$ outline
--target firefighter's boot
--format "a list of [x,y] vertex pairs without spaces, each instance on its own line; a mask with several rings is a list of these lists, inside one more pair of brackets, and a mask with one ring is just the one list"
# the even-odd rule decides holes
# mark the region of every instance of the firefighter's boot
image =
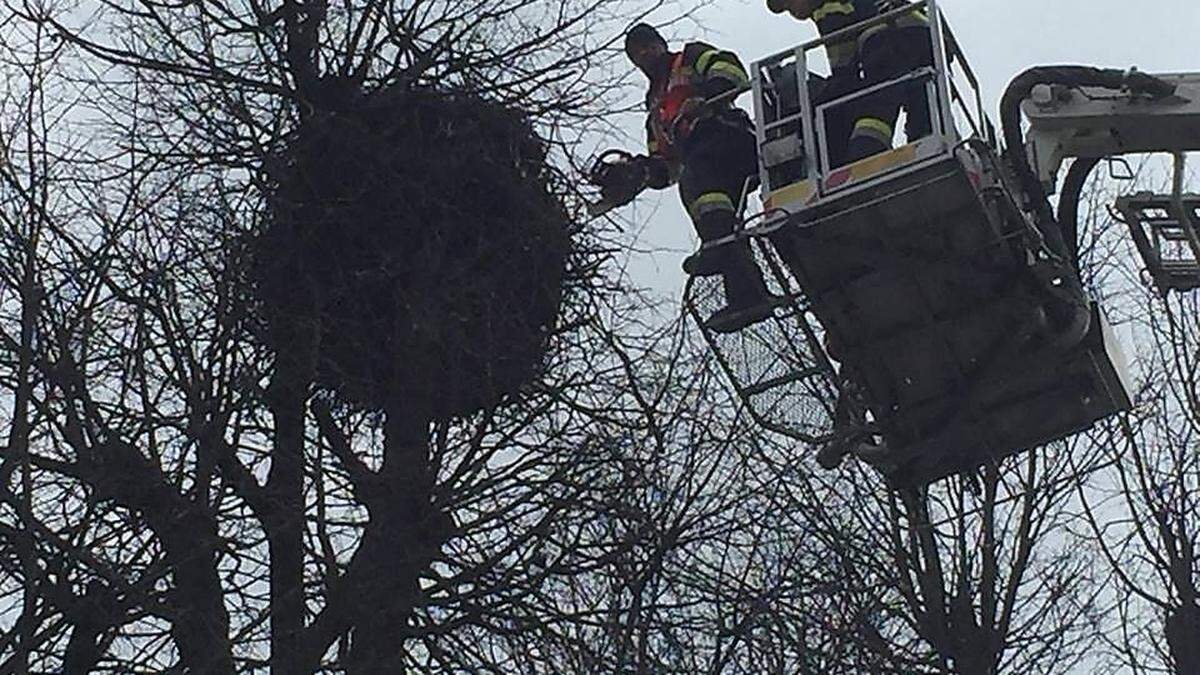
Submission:
[[683,271],[690,276],[699,277],[707,277],[721,274],[720,253],[720,247],[702,243],[701,248],[684,259],[682,266]]
[[716,333],[733,333],[768,318],[779,303],[779,298],[770,295],[759,270],[753,259],[748,242],[741,241],[718,248],[722,255],[722,269],[727,306],[706,319],[705,326]]
[[[702,276],[701,272],[718,273],[722,275],[727,306],[717,311],[705,321],[706,328],[719,333],[733,333],[770,316],[777,302],[769,293],[751,251],[749,242],[744,239],[732,239],[738,220],[733,209],[710,209],[698,217],[694,224],[702,242],[702,247],[691,263],[685,262],[685,268],[690,267]],[[710,245],[727,237],[731,240],[715,247]]]

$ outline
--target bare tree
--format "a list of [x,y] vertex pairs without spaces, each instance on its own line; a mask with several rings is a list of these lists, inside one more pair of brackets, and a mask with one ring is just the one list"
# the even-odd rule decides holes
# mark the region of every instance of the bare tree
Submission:
[[[1081,491],[1085,528],[1081,534],[1107,563],[1112,577],[1107,600],[1112,606],[1112,624],[1103,639],[1112,662],[1132,673],[1190,673],[1200,669],[1200,658],[1195,637],[1200,633],[1196,550],[1200,513],[1197,494],[1196,452],[1200,427],[1200,391],[1196,378],[1200,355],[1200,302],[1194,293],[1175,293],[1162,297],[1144,281],[1141,263],[1114,213],[1101,208],[1115,198],[1115,187],[1097,180],[1091,191],[1094,197],[1090,216],[1095,233],[1093,263],[1106,272],[1118,316],[1136,341],[1133,363],[1136,376],[1137,406],[1133,413],[1093,434],[1093,442],[1107,450],[1111,467]],[[1155,182],[1156,165],[1149,160],[1139,168],[1139,183]]]
[[[267,328],[250,285],[255,236],[271,226],[275,196],[299,130],[399,91],[468,91],[497,105],[520,109],[549,147],[548,163],[564,167],[579,129],[596,122],[611,81],[594,69],[632,12],[619,2],[413,3],[281,3],[102,3],[71,10],[32,3],[8,4],[18,22],[4,51],[14,83],[2,113],[4,162],[0,376],[8,425],[0,491],[0,554],[4,669],[22,672],[317,672],[548,672],[941,673],[1063,672],[1079,661],[1092,636],[1094,575],[1088,561],[1060,538],[1074,491],[1079,447],[1058,445],[922,491],[896,491],[862,468],[836,478],[814,473],[795,446],[752,426],[726,392],[696,337],[678,320],[647,328],[644,303],[604,264],[612,231],[572,230],[575,273],[538,375],[514,396],[455,415],[437,415],[423,395],[394,396],[383,406],[367,406],[317,380],[318,352],[330,329],[309,322],[312,299],[297,278],[295,320]],[[560,173],[549,180],[570,215],[576,203]]]
[[[96,5],[94,15],[26,4],[9,53],[30,85],[11,112],[5,177],[9,230],[7,347],[13,412],[5,460],[6,554],[15,622],[5,636],[14,669],[234,671],[269,665],[280,672],[313,672],[323,661],[365,673],[439,664],[449,668],[504,670],[524,653],[483,651],[453,630],[507,633],[538,629],[559,606],[542,596],[554,577],[603,566],[613,541],[573,548],[562,523],[582,522],[600,504],[583,496],[601,488],[611,465],[601,407],[580,404],[610,377],[602,366],[576,371],[573,358],[591,363],[609,331],[592,320],[597,258],[584,241],[575,250],[581,285],[561,320],[571,330],[553,339],[559,374],[510,405],[435,424],[418,396],[394,404],[385,416],[318,393],[303,373],[315,343],[301,320],[283,349],[267,348],[245,292],[246,234],[263,213],[264,165],[278,155],[297,121],[383,87],[455,85],[503,103],[518,102],[549,134],[563,117],[579,116],[589,87],[604,87],[582,74],[605,41],[589,38],[608,6],[520,3],[510,7],[443,5],[338,7],[288,4],[269,10],[253,3],[237,8]],[[56,108],[45,104],[47,62],[68,74],[56,84],[74,94],[75,106]],[[535,555],[551,557],[551,572],[527,563]]]
[[1097,580],[1089,571],[1089,559],[1076,553],[1062,540],[1077,472],[1067,458],[1081,447],[1057,444],[982,470],[978,475],[950,479],[922,489],[891,489],[868,469],[848,470],[843,479],[799,481],[806,488],[785,494],[785,508],[806,515],[808,542],[818,543],[825,566],[837,570],[823,589],[829,610],[823,627],[860,658],[859,672],[940,673],[1068,672],[1089,647],[1096,609],[1089,600]]
[[[233,47],[186,48],[209,28],[230,40],[251,35],[176,20],[178,8],[104,9],[119,38],[148,52],[101,45],[66,20],[27,6],[26,43],[10,42],[11,63],[42,63],[53,55],[64,107],[45,106],[37,78],[5,121],[31,141],[15,145],[5,166],[8,245],[5,266],[5,382],[14,411],[5,463],[3,557],[6,565],[4,663],[13,670],[231,672],[236,670],[393,672],[407,668],[471,672],[643,672],[726,667],[758,588],[747,472],[753,429],[728,414],[734,407],[677,323],[662,332],[625,319],[644,309],[637,297],[601,293],[621,280],[601,274],[600,232],[577,234],[578,287],[570,293],[540,381],[509,402],[455,418],[430,418],[420,397],[400,400],[384,411],[365,409],[308,381],[315,338],[302,320],[290,342],[268,341],[247,291],[247,236],[260,221],[271,184],[258,170],[288,145],[293,124],[316,115],[323,84],[269,83],[276,70],[220,61]],[[475,54],[480,63],[438,62],[468,72],[514,72]],[[572,111],[570,100],[558,96],[544,106],[555,115]],[[520,23],[533,6],[524,4],[509,16]],[[549,63],[563,73],[573,60]]]

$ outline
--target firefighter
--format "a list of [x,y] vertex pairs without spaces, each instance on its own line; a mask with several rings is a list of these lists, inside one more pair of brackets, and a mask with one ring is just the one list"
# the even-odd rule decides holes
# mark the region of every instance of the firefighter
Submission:
[[[838,98],[862,88],[862,75],[855,36],[850,36],[826,43],[825,47],[830,67],[830,76],[818,94],[814,94],[813,101],[814,105]],[[823,9],[818,12],[820,0],[768,0],[768,9],[774,13],[787,12],[799,20],[814,20],[823,37],[868,17],[863,11],[857,9],[850,14]],[[857,106],[856,100],[826,110],[825,121],[825,141],[831,167],[836,167],[846,163],[847,149],[854,119],[853,111]]]
[[[756,141],[748,115],[733,105],[733,94],[718,102],[713,100],[747,86],[747,72],[734,54],[700,42],[687,43],[679,53],[670,51],[664,38],[651,26],[640,22],[625,34],[625,54],[649,78],[647,128],[648,154],[629,163],[645,186],[661,190],[678,181],[680,196],[703,245],[732,235],[738,222],[739,199],[748,185],[757,175]],[[685,271],[694,276],[722,275],[727,306],[713,314],[705,323],[709,329],[723,333],[734,332],[769,317],[776,303],[766,287],[747,240],[743,239],[703,248],[683,262]]]
[[[862,88],[888,81],[919,68],[932,65],[933,57],[928,18],[923,11],[914,9],[886,22],[844,37],[825,46],[835,79]],[[853,162],[890,149],[901,107],[907,115],[906,134],[910,141],[927,135],[932,131],[924,81],[916,80],[901,85],[889,87],[850,103],[847,118],[853,119],[845,157],[845,162]],[[797,19],[814,21],[823,36],[910,4],[909,0],[768,0],[768,9],[775,13],[788,12]],[[831,156],[836,143],[830,140]]]

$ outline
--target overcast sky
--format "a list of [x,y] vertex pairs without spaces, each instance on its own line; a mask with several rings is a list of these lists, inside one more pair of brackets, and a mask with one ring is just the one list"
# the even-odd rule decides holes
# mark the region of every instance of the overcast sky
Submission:
[[[942,0],[941,6],[982,84],[984,99],[995,121],[999,97],[1010,79],[1029,66],[1067,63],[1125,68],[1135,65],[1146,72],[1175,72],[1200,70],[1200,0]],[[703,29],[680,23],[665,31],[676,48],[681,41],[700,38],[736,52],[747,62],[815,37],[811,23],[800,23],[789,17],[769,13],[763,0],[717,0],[696,14]],[[639,248],[656,252],[635,255],[630,268],[636,282],[678,296],[684,280],[678,264],[696,240],[673,188],[657,197],[648,193],[623,212],[639,227]],[[740,98],[739,104],[749,109],[750,96]],[[669,19],[666,11],[654,19]]]
[[[1074,64],[1122,68],[1133,66],[1150,73],[1200,71],[1200,0],[941,0],[940,4],[982,84],[985,106],[996,121],[998,101],[1008,81],[1025,69],[1033,65]],[[621,213],[633,221],[639,244],[628,266],[634,282],[679,301],[684,280],[678,264],[697,242],[674,188],[657,193],[647,193]],[[767,12],[764,0],[717,0],[697,14],[699,29],[681,23],[665,31],[676,49],[682,40],[701,39],[735,51],[746,63],[816,37],[813,25]],[[1083,675],[1093,670],[1084,664],[1068,675]],[[749,95],[740,98],[740,106],[750,109]],[[654,19],[666,20],[671,16],[665,12]],[[1200,184],[1192,184],[1190,190],[1200,193]],[[632,132],[638,120],[630,119]],[[1194,156],[1189,166],[1200,164]]]

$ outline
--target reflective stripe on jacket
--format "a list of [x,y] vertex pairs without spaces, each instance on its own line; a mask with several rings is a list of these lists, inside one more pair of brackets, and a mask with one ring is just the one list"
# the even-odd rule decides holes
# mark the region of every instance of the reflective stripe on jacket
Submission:
[[[829,0],[819,5],[813,12],[811,17],[823,37],[876,16],[874,0]],[[853,35],[826,44],[826,50],[832,71],[835,75],[846,69],[857,68],[858,43]]]
[[[813,11],[811,17],[823,37],[853,25],[910,4],[909,0],[826,0]],[[923,10],[914,10],[891,21],[868,28],[857,36],[851,36],[825,44],[831,68],[835,74],[845,69],[856,68],[859,50],[870,37],[890,28],[928,25],[928,20]]]
[[[864,31],[858,38],[858,43],[860,47],[865,44],[870,37],[892,28],[921,28],[929,26],[928,16],[923,9],[914,9],[884,23],[872,27]],[[884,14],[912,4],[909,0],[875,0],[876,10],[876,15]]]
[[[735,54],[700,42],[687,43],[682,52],[672,55],[670,71],[664,81],[652,82],[647,95],[647,142],[649,154],[672,160],[679,160],[677,144],[686,138],[693,126],[678,119],[686,100],[697,97],[707,100],[729,91],[748,86],[749,79],[744,67]],[[733,109],[731,101],[722,105],[717,114]]]

